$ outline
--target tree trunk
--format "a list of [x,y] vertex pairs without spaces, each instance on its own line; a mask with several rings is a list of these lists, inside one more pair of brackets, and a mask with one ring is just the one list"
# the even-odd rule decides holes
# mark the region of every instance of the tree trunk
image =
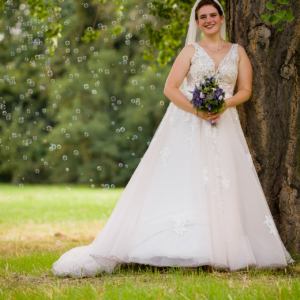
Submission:
[[[226,0],[226,19],[230,42],[242,45],[245,49],[251,61],[253,68],[253,91],[250,100],[237,107],[245,136],[252,155],[253,160],[268,203],[283,242],[291,253],[300,253],[300,193],[299,158],[300,107],[300,84],[299,80],[300,70],[300,5],[299,0],[291,0],[290,4],[284,6],[293,9],[295,20],[290,23],[286,23],[283,32],[276,31],[278,24],[272,25],[263,21],[260,16],[266,13],[266,0]],[[274,0],[270,0],[274,5],[279,3]]]

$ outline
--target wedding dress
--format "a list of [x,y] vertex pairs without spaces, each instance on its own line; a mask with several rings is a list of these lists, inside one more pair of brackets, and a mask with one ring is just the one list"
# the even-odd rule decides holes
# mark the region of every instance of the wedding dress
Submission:
[[[171,102],[146,152],[127,185],[105,226],[90,245],[74,248],[63,254],[53,265],[52,271],[54,275],[64,275],[76,277],[94,276],[101,272],[110,274],[123,263],[133,262],[158,266],[193,266],[210,265],[217,269],[228,269],[232,271],[253,266],[260,268],[286,267],[288,262],[293,262],[281,240],[269,209],[240,125],[239,117],[235,107],[228,108],[219,120],[217,126],[211,126],[209,122],[179,108]],[[211,71],[213,75],[222,76],[219,86],[225,90],[227,99],[233,95],[238,73],[239,59],[237,49],[239,44],[234,44],[216,71],[214,61],[198,43],[193,43],[195,50],[187,76],[187,87],[180,91],[191,101],[193,88]]]

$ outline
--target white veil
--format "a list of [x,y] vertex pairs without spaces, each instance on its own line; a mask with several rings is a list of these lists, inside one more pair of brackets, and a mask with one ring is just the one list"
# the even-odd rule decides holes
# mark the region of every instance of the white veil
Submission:
[[[197,0],[193,7],[191,12],[189,24],[189,28],[187,33],[185,46],[192,44],[201,40],[201,30],[197,27],[195,19],[195,11],[197,6],[201,0]],[[221,26],[221,36],[226,42],[226,22],[225,19]],[[181,83],[180,89],[186,88],[187,84],[187,79],[185,78],[182,84]],[[222,5],[216,0],[214,0],[220,7],[223,13],[223,14],[225,18],[225,14]]]

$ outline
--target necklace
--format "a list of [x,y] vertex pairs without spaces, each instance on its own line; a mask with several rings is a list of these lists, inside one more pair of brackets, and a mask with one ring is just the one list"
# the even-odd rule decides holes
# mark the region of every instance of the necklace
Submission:
[[212,51],[216,52],[221,49],[223,48],[224,44],[224,39],[222,42],[222,46],[216,50],[209,48],[207,44],[203,41],[203,42],[206,46],[206,47]]

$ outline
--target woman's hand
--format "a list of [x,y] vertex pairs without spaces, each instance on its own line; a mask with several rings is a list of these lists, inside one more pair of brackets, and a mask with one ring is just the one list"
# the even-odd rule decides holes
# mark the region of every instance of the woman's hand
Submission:
[[226,110],[227,109],[226,100],[222,108],[222,111],[218,113],[208,113],[208,116],[210,121],[216,122],[220,119],[222,115]]
[[220,119],[222,114],[226,111],[227,107],[226,102],[225,103],[223,106],[223,111],[218,113],[216,113],[200,111],[197,112],[197,116],[208,121],[216,122]]
[[196,114],[198,117],[208,121],[210,121],[211,116],[210,116],[208,112],[202,111],[197,111]]

